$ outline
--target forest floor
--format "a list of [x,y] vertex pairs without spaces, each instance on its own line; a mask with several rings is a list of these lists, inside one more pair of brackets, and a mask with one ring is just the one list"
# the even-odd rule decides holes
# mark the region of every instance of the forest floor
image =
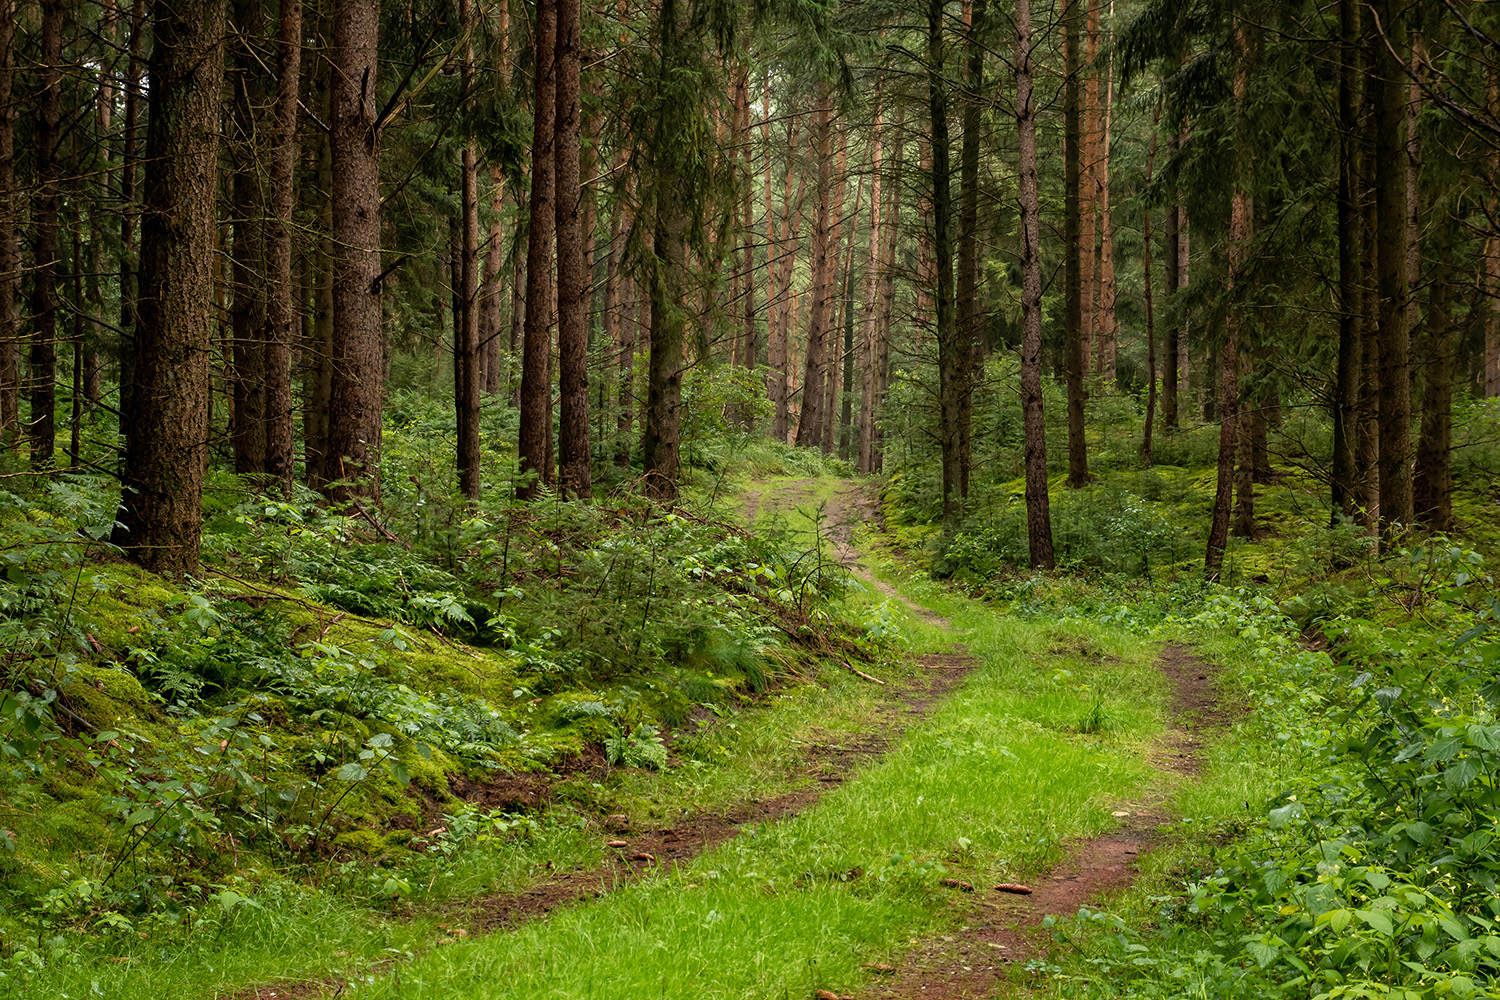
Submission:
[[[993,997],[1045,978],[1055,945],[1043,919],[1107,901],[1131,883],[1160,826],[1175,821],[1172,797],[1196,778],[1213,735],[1231,719],[1216,698],[1215,669],[1185,645],[1151,645],[1117,630],[1081,622],[1023,623],[929,581],[884,550],[877,502],[860,484],[825,477],[757,482],[740,497],[747,524],[787,524],[813,551],[843,564],[857,583],[847,610],[894,621],[908,654],[881,666],[836,664],[814,683],[796,683],[731,719],[705,720],[704,725],[761,731],[761,738],[725,737],[728,746],[771,755],[776,767],[746,772],[732,792],[688,768],[632,778],[589,755],[551,773],[501,776],[454,791],[480,807],[540,810],[560,801],[587,814],[582,836],[599,840],[603,851],[547,862],[507,888],[398,911],[391,926],[405,926],[404,946],[356,953],[288,947],[282,976],[255,986],[208,972],[200,995],[239,1000],[326,997],[788,997]],[[593,812],[577,798],[579,788],[595,789]]]

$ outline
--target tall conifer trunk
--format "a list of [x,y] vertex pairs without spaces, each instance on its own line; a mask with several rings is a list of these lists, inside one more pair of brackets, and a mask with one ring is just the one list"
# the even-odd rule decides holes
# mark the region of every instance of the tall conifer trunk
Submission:
[[939,431],[942,474],[944,524],[950,529],[955,526],[963,507],[961,461],[960,400],[968,354],[960,342],[955,313],[951,235],[952,202],[950,180],[950,147],[947,82],[944,78],[946,61],[943,0],[930,0],[927,9],[927,85],[931,150],[932,248],[935,271],[934,302],[939,374]]
[[[1145,313],[1147,348],[1147,401],[1143,424],[1143,435],[1141,455],[1143,467],[1150,468],[1153,464],[1153,439],[1158,397],[1158,372],[1155,327],[1155,295],[1153,283],[1153,233],[1151,207],[1147,205],[1143,206],[1142,241],[1143,298]],[[1147,156],[1143,186],[1149,189],[1153,177],[1161,114],[1164,103],[1164,94],[1160,93],[1153,117],[1151,138]],[[1175,213],[1175,207],[1169,207],[1169,212]]]
[[1363,345],[1360,335],[1360,287],[1361,217],[1356,195],[1359,189],[1358,88],[1360,57],[1359,35],[1360,5],[1358,0],[1339,0],[1340,33],[1339,104],[1339,169],[1337,215],[1339,282],[1339,334],[1337,363],[1330,407],[1333,437],[1331,518],[1353,517],[1359,500],[1357,489],[1357,410]]
[[872,181],[871,204],[860,338],[859,344],[860,396],[859,428],[857,442],[857,468],[863,475],[872,473],[873,424],[876,407],[876,361],[878,356],[877,335],[879,277],[882,263],[880,257],[883,218],[882,169],[883,141],[881,92],[877,83],[874,121],[870,139]]
[[1017,120],[1022,292],[1021,396],[1022,400],[1026,504],[1030,561],[1033,569],[1051,569],[1054,565],[1046,459],[1045,428],[1041,379],[1042,351],[1040,204],[1036,149],[1036,111],[1034,95],[1034,53],[1030,0],[1015,0],[1016,51],[1016,116]]
[[590,276],[586,261],[583,191],[580,163],[582,0],[557,0],[556,76],[556,122],[554,139],[555,207],[557,257],[560,424],[558,455],[560,485],[566,494],[578,497],[592,496],[590,461],[587,361]]
[[19,359],[20,318],[18,308],[20,266],[19,231],[15,202],[14,126],[15,116],[12,98],[15,70],[16,0],[0,0],[0,447],[10,444],[20,433],[19,410],[20,382]]
[[960,195],[956,306],[959,364],[959,494],[966,500],[969,493],[969,478],[972,461],[971,431],[974,383],[981,354],[982,320],[979,304],[978,200],[981,129],[981,103],[984,99],[984,51],[980,41],[987,19],[987,0],[972,0],[967,20],[967,61],[960,155]]
[[134,421],[127,428],[124,492],[114,538],[138,563],[155,572],[177,575],[198,570],[202,519],[201,494],[207,455],[209,368],[215,225],[215,191],[226,13],[225,0],[179,0],[154,4],[146,158],[151,164],[144,186]]
[[1236,15],[1234,98],[1233,190],[1231,195],[1225,287],[1226,306],[1223,344],[1219,442],[1215,496],[1205,558],[1205,576],[1213,582],[1220,578],[1227,540],[1234,487],[1235,457],[1238,449],[1239,355],[1243,309],[1235,300],[1243,275],[1249,247],[1251,216],[1248,161],[1250,155],[1246,107],[1251,53],[1245,23]]
[[518,448],[522,472],[533,472],[537,479],[517,491],[523,499],[534,499],[543,485],[550,485],[545,477],[551,432],[549,363],[551,350],[549,325],[552,312],[551,249],[555,225],[554,135],[556,115],[556,81],[554,52],[558,28],[557,0],[538,0],[534,33],[534,110],[526,268],[526,294],[520,400],[520,421]]
[[232,242],[229,366],[228,377],[232,403],[231,430],[235,471],[241,474],[263,474],[266,462],[266,405],[265,380],[267,301],[264,221],[267,209],[261,152],[259,142],[267,85],[264,62],[255,47],[261,42],[265,26],[265,12],[262,0],[232,0],[233,36],[230,67],[229,157],[231,168]]
[[30,404],[28,432],[31,465],[35,470],[51,466],[55,448],[56,311],[57,303],[56,287],[59,226],[59,127],[61,115],[61,38],[64,15],[62,0],[46,0],[41,4],[40,63],[42,86],[38,100],[35,137],[37,186],[33,201],[35,247],[30,308],[31,318],[26,389]]
[[[454,324],[454,363],[456,426],[456,465],[460,493],[471,501],[479,499],[481,485],[480,462],[480,398],[483,384],[479,348],[478,271],[478,168],[475,141],[471,135],[464,139],[460,155],[460,226],[455,234],[458,252],[453,264],[452,279],[455,295]],[[477,22],[472,0],[459,0],[458,15],[466,38],[460,69],[460,85],[464,105],[471,105],[476,75],[472,36]]]
[[[1429,289],[1425,372],[1421,427],[1417,451],[1414,485],[1414,513],[1432,532],[1452,531],[1452,404],[1458,328],[1452,316],[1453,287],[1450,277],[1454,270],[1452,231],[1441,234],[1433,262],[1433,279]],[[1451,221],[1443,223],[1445,228],[1451,227]]]
[[265,246],[267,271],[266,404],[266,443],[265,472],[275,480],[284,495],[290,496],[294,473],[294,418],[291,388],[291,352],[296,314],[292,270],[296,159],[298,154],[297,135],[298,96],[301,66],[302,0],[282,0],[278,32],[276,93],[269,122],[270,178],[270,207]]
[[376,113],[379,0],[334,0],[332,16],[332,120],[330,124],[333,270],[328,446],[329,478],[341,481],[329,491],[335,501],[365,494],[379,500],[382,415],[383,345],[380,287],[379,137]]
[[1081,200],[1084,149],[1080,118],[1080,74],[1079,46],[1082,23],[1079,13],[1084,0],[1066,0],[1061,24],[1065,35],[1064,127],[1065,163],[1064,196],[1064,291],[1065,303],[1064,366],[1068,413],[1068,486],[1076,488],[1086,485],[1088,478],[1084,415],[1085,394],[1084,375],[1086,360],[1084,345],[1084,276],[1082,267]]
[[1408,255],[1407,86],[1403,62],[1409,53],[1406,15],[1399,0],[1377,0],[1381,29],[1373,34],[1371,68],[1375,93],[1373,123],[1377,227],[1375,243],[1377,266],[1379,359],[1380,493],[1380,525],[1383,533],[1412,522],[1413,508],[1409,470],[1411,406],[1407,304],[1409,293]]
[[821,444],[823,396],[821,384],[832,273],[831,221],[830,217],[833,181],[831,99],[826,90],[820,95],[817,109],[818,189],[818,210],[813,236],[812,300],[805,359],[802,403],[795,442],[798,447],[813,447]]

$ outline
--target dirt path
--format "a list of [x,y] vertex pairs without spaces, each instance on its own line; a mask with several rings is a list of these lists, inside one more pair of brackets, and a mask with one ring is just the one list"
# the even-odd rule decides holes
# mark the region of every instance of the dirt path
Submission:
[[[1047,915],[1072,916],[1082,905],[1101,902],[1133,882],[1137,858],[1150,849],[1156,830],[1170,818],[1160,813],[1160,802],[1149,800],[1140,803],[1118,802],[1115,814],[1122,824],[1115,832],[1069,845],[1067,857],[1027,887],[1033,890],[1028,896],[1004,892],[985,886],[977,887],[972,913],[964,931],[924,943],[906,955],[886,980],[866,992],[865,996],[887,1000],[964,1000],[1005,995],[1013,990],[1028,962],[1046,959],[1052,941],[1040,924]],[[1172,725],[1158,743],[1152,762],[1158,769],[1189,781],[1203,769],[1202,751],[1209,733],[1228,724],[1229,716],[1215,701],[1213,690],[1214,668],[1184,646],[1168,645],[1156,661],[1171,686]]]
[[[866,732],[846,736],[840,742],[803,744],[802,769],[810,783],[794,791],[762,800],[745,801],[721,813],[707,813],[664,825],[636,826],[624,815],[597,816],[599,837],[612,845],[609,860],[594,868],[556,874],[524,888],[456,902],[443,909],[442,933],[446,938],[494,933],[546,916],[556,909],[588,901],[625,886],[655,871],[670,871],[734,836],[746,825],[779,821],[799,814],[853,775],[857,768],[880,757],[906,730],[932,712],[943,697],[961,685],[976,663],[957,645],[949,653],[924,655],[918,662],[927,669],[908,683],[891,682],[888,696]],[[541,808],[551,802],[556,784],[570,777],[592,775],[597,779],[607,768],[601,756],[584,756],[560,766],[555,773],[498,775],[484,782],[454,779],[454,795],[480,806],[525,811]],[[839,559],[855,573],[927,619],[942,622],[875,579],[858,563],[859,555],[852,543],[853,511],[864,517],[874,517],[869,502],[851,489],[829,506],[830,531]],[[289,981],[247,988],[231,995],[234,1000],[260,1000],[335,996],[343,989],[348,976]],[[751,519],[759,504],[760,494],[753,494],[746,507]]]

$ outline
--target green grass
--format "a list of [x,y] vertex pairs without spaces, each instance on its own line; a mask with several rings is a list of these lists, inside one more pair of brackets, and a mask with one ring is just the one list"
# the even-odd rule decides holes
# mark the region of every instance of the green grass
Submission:
[[[512,933],[448,945],[346,995],[365,997],[618,997],[622,996],[775,997],[802,995],[814,987],[853,992],[869,981],[859,963],[892,957],[915,938],[962,920],[963,902],[938,884],[944,873],[979,879],[1026,877],[1056,858],[1067,838],[1093,835],[1111,827],[1110,806],[1140,792],[1153,778],[1141,751],[1160,726],[1160,685],[1147,647],[1120,634],[1007,620],[976,604],[930,591],[919,595],[955,617],[958,635],[982,664],[965,685],[888,755],[795,820],[749,830],[673,875],[654,878]],[[1072,731],[1101,693],[1120,726],[1088,737]],[[918,652],[952,637],[912,623]]]
[[[939,885],[949,875],[977,882],[1028,878],[1058,858],[1068,840],[1110,830],[1112,808],[1163,784],[1146,760],[1150,743],[1162,728],[1164,684],[1152,663],[1154,648],[1123,633],[1072,622],[1020,622],[878,560],[875,573],[954,624],[943,629],[865,584],[855,584],[843,604],[850,617],[880,616],[914,655],[962,642],[980,664],[964,685],[879,759],[796,819],[750,829],[671,875],[654,877],[511,932],[447,943],[436,916],[402,918],[385,907],[355,902],[377,896],[387,872],[367,866],[327,875],[337,885],[324,892],[277,881],[256,902],[189,934],[116,935],[96,954],[54,963],[19,994],[28,997],[224,997],[251,983],[327,976],[360,997],[785,997],[822,987],[850,993],[869,983],[862,962],[891,959],[921,938],[963,922],[969,899]],[[794,788],[808,781],[798,742],[833,742],[880,725],[893,687],[921,668],[893,660],[870,668],[892,684],[878,688],[837,667],[708,726],[686,747],[687,765],[667,774],[619,771],[600,783],[577,778],[563,792],[585,804],[657,823]],[[418,909],[483,893],[492,886],[520,887],[550,871],[596,864],[603,834],[595,827],[580,828],[565,808],[531,840],[463,854],[455,865],[403,871]],[[784,481],[775,510],[826,499],[840,482],[828,478]],[[1086,731],[1096,709],[1112,724]]]

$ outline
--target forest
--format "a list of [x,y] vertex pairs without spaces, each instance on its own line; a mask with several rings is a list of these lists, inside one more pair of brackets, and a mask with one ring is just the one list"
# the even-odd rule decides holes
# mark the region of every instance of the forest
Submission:
[[1500,997],[1500,315],[1500,4],[1456,0],[300,0],[0,0],[0,997],[721,998]]

